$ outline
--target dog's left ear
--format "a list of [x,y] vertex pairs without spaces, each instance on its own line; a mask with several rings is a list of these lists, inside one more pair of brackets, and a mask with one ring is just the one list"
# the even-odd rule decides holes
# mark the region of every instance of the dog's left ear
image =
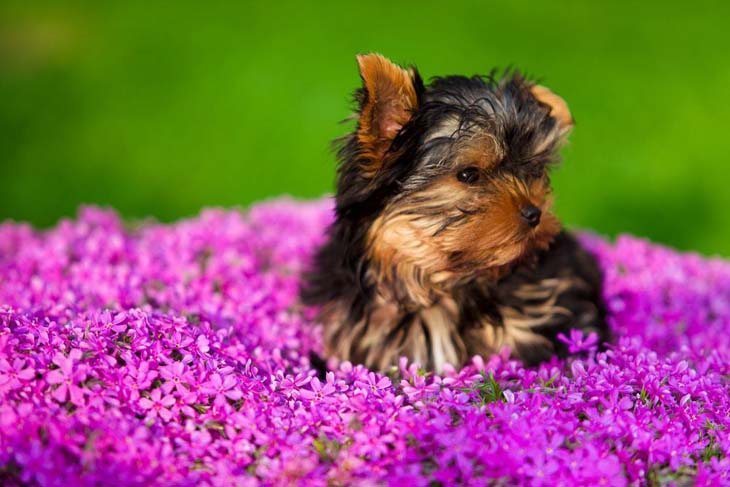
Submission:
[[546,87],[539,85],[534,85],[530,90],[533,96],[541,103],[550,108],[549,115],[556,120],[558,126],[559,136],[567,135],[573,126],[574,122],[567,104],[564,99],[559,96]]
[[374,174],[382,165],[384,156],[398,132],[408,121],[419,104],[419,95],[423,90],[423,83],[417,71],[413,68],[404,69],[378,54],[357,55],[360,74],[363,84],[360,94],[360,109],[357,135],[361,150],[361,154],[364,158],[366,173]]

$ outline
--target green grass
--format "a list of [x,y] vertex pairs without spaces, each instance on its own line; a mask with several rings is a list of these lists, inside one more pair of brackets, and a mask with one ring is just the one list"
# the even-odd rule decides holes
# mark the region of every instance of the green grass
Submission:
[[359,2],[105,2],[71,3],[3,2],[0,12],[0,219],[11,218],[47,226],[85,202],[111,205],[129,217],[154,216],[165,221],[196,213],[205,205],[242,205],[283,193],[312,198],[332,189],[334,163],[328,142],[347,129],[337,122],[349,115],[349,94],[358,84],[354,54],[377,50],[398,61],[417,64],[423,75],[484,73],[494,66],[517,66],[540,78],[569,102],[577,123],[562,166],[554,176],[558,213],[571,226],[588,227],[604,233],[631,232],[683,248],[730,255],[730,191],[726,189],[730,148],[727,119],[730,114],[730,36],[726,35],[730,4],[703,5],[699,2],[397,2],[389,1]]

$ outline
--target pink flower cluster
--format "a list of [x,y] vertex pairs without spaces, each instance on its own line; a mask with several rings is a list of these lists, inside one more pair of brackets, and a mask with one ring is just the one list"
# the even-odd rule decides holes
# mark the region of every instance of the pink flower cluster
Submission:
[[114,212],[85,207],[76,219],[42,232],[20,223],[0,225],[0,485],[291,485],[439,485],[462,484],[594,485],[729,484],[730,468],[730,263],[680,253],[624,236],[612,244],[591,235],[582,239],[600,257],[606,280],[605,295],[617,341],[607,352],[597,352],[595,339],[574,334],[562,338],[577,355],[529,369],[504,355],[474,360],[465,369],[434,376],[405,361],[385,376],[345,362],[320,381],[310,366],[308,353],[321,351],[321,330],[313,321],[314,310],[301,307],[297,299],[300,276],[331,218],[331,201],[305,203],[280,200],[256,206],[247,213],[213,210],[169,226],[148,222],[128,228]]

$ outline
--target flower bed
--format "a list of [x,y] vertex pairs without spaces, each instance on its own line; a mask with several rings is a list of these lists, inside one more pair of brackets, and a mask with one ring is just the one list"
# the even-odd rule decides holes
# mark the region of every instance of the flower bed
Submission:
[[386,377],[346,362],[320,382],[309,366],[309,352],[321,350],[321,330],[312,324],[312,311],[297,304],[298,277],[330,220],[330,201],[307,203],[279,200],[253,207],[248,213],[213,210],[169,226],[149,222],[128,229],[114,212],[85,207],[77,218],[40,233],[23,224],[3,224],[0,233],[0,484],[82,485],[86,484],[243,485],[266,483],[320,485],[391,483],[396,485],[483,484],[486,477],[504,484],[658,484],[689,481],[707,485],[730,482],[730,263],[682,254],[628,236],[612,244],[590,235],[582,238],[600,258],[606,277],[605,294],[617,340],[611,350],[598,354],[590,339],[567,337],[578,356],[529,369],[504,357],[476,358],[466,369],[433,377],[406,363]]

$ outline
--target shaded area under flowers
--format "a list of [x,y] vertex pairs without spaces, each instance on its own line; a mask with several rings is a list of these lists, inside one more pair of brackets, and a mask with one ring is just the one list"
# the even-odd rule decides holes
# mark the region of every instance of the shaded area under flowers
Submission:
[[330,219],[330,201],[304,203],[281,200],[253,207],[247,214],[215,210],[173,225],[146,224],[127,229],[113,212],[86,207],[75,221],[64,221],[42,234],[23,224],[0,225],[0,482],[35,482],[45,485],[80,485],[111,481],[126,485],[264,483],[349,484],[363,479],[406,485],[497,482],[540,484],[660,484],[683,480],[709,485],[728,482],[730,407],[730,263],[677,253],[627,236],[612,244],[587,235],[583,241],[599,256],[606,276],[605,296],[617,342],[607,353],[595,353],[595,340],[575,334],[563,338],[578,355],[530,369],[503,356],[475,360],[465,369],[432,376],[405,362],[384,376],[346,362],[320,382],[309,365],[308,353],[319,350],[321,339],[311,311],[296,302],[300,274]]

